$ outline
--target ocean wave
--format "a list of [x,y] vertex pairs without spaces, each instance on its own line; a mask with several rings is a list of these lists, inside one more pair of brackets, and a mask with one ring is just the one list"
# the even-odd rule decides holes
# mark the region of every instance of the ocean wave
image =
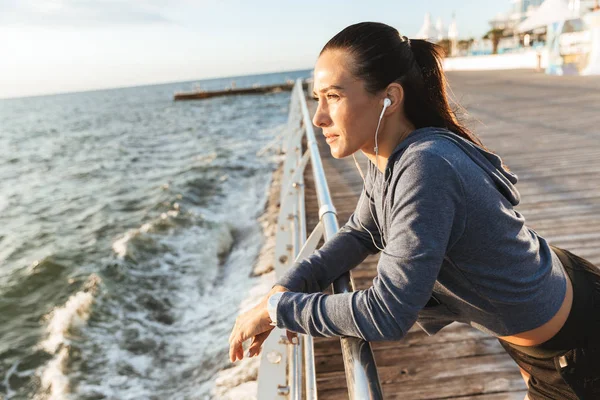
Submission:
[[221,220],[200,226],[178,230],[169,235],[159,235],[149,232],[137,234],[155,236],[164,251],[139,263],[133,263],[126,257],[120,261],[123,277],[118,287],[113,286],[110,296],[98,299],[93,323],[86,327],[87,342],[81,347],[82,356],[92,373],[83,379],[76,379],[77,393],[82,396],[115,397],[131,399],[154,395],[164,398],[192,396],[226,360],[226,342],[223,338],[223,331],[229,329],[235,304],[239,304],[251,282],[248,277],[250,264],[247,260],[252,259],[260,243],[256,234],[249,234],[257,225],[249,221],[237,221],[237,226],[231,222]]
[[[259,278],[251,278],[252,268],[263,241],[255,216],[263,211],[269,182],[263,175],[246,183],[243,202],[233,190],[212,209],[204,209],[194,225],[176,226],[168,231],[154,230],[156,220],[126,233],[113,243],[114,261],[107,265],[107,270],[119,272],[107,274],[114,281],[109,298],[102,296],[96,301],[94,322],[86,327],[87,340],[81,350],[81,357],[86,360],[87,373],[85,379],[75,378],[78,395],[93,397],[143,398],[153,395],[163,398],[191,398],[209,395],[214,374],[228,364],[226,335],[233,324],[238,307]],[[140,247],[144,242],[154,250],[146,252]],[[180,214],[186,207],[180,206]]]
[[101,282],[100,278],[93,273],[86,282],[83,289],[71,296],[64,305],[56,308],[46,316],[47,322],[47,338],[39,344],[39,348],[54,356],[38,373],[41,384],[40,392],[35,397],[46,400],[59,400],[64,398],[69,391],[69,381],[66,370],[68,365],[72,338],[83,328],[90,316],[95,295]]
[[57,255],[50,255],[39,260],[35,260],[29,265],[25,267],[20,271],[16,271],[7,281],[4,287],[0,287],[0,289],[4,289],[2,296],[9,299],[26,297],[47,287],[48,283],[56,280],[63,276],[68,269],[66,262]]
[[[1,218],[7,230],[0,249],[1,277],[5,278],[0,288],[5,302],[2,310],[7,320],[1,354],[0,395],[18,398],[152,398],[204,398],[209,395],[214,373],[228,364],[226,339],[240,304],[258,278],[248,277],[260,247],[261,237],[256,217],[262,212],[268,176],[274,163],[267,150],[255,155],[282,128],[273,126],[285,122],[287,95],[244,99],[228,99],[228,110],[223,110],[223,102],[172,103],[169,90],[139,87],[121,92],[100,92],[18,101],[8,112],[15,121],[1,147],[17,164],[0,163],[0,173],[11,189],[0,197]],[[99,279],[95,290],[83,290],[80,283],[92,275]],[[262,105],[277,105],[281,112],[264,109]],[[227,122],[226,115],[243,116]],[[32,115],[32,120],[17,117]]]
[[192,224],[193,215],[187,214],[180,215],[180,203],[174,202],[171,209],[162,213],[157,218],[150,222],[145,223],[138,228],[130,230],[112,243],[112,248],[115,254],[121,259],[128,257],[133,260],[138,260],[137,254],[141,251],[147,250],[152,254],[156,254],[156,249],[160,247],[157,242],[149,234],[153,233],[164,232],[177,227]]

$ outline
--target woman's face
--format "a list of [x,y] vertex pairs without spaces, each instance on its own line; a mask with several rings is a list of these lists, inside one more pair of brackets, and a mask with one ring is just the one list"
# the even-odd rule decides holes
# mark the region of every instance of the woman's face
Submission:
[[313,118],[313,124],[322,129],[330,148],[332,156],[336,158],[344,158],[363,148],[368,154],[373,152],[375,133],[383,99],[371,94],[365,90],[364,82],[354,77],[350,72],[350,68],[353,64],[353,58],[342,50],[328,50],[319,57],[314,70],[314,90],[313,94],[318,103],[318,107]]

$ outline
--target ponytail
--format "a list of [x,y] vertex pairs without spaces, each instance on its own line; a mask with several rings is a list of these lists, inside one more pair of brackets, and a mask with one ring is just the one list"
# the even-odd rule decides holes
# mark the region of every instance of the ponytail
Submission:
[[447,93],[448,83],[442,66],[443,49],[438,45],[425,40],[411,39],[409,43],[414,59],[413,67],[400,80],[406,94],[405,111],[408,119],[418,128],[432,126],[445,128],[481,147],[486,148],[479,138],[459,122],[455,112],[450,106]]

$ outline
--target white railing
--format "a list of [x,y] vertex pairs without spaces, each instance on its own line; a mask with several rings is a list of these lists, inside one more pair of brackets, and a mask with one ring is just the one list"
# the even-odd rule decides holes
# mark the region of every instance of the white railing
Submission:
[[[321,238],[326,241],[335,235],[339,228],[335,207],[332,202],[311,121],[301,80],[298,80],[292,92],[284,150],[286,155],[281,183],[280,206],[276,238],[275,255],[275,273],[278,278],[296,262],[305,258],[314,252]],[[257,400],[278,399],[287,398],[291,400],[317,400],[317,395],[313,341],[310,335],[299,335],[300,339],[297,346],[291,345],[288,341],[284,330],[276,328],[263,345],[258,380]],[[374,358],[369,343],[357,338],[343,337],[341,344],[350,399],[383,399]],[[307,239],[304,188],[304,170],[310,158],[319,207],[319,222]],[[346,273],[333,283],[333,293],[349,292],[354,290],[350,274]],[[306,137],[307,151],[302,155],[302,137]]]

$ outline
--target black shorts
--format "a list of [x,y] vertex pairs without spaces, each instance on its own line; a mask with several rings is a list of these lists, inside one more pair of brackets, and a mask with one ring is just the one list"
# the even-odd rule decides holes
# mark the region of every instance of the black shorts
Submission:
[[519,346],[500,340],[502,346],[521,368],[530,374],[528,395],[531,400],[569,400],[573,399],[600,400],[600,269],[586,260],[567,251],[552,246],[553,251],[558,255],[573,284],[573,304],[566,322],[559,332],[548,341],[536,346]]

